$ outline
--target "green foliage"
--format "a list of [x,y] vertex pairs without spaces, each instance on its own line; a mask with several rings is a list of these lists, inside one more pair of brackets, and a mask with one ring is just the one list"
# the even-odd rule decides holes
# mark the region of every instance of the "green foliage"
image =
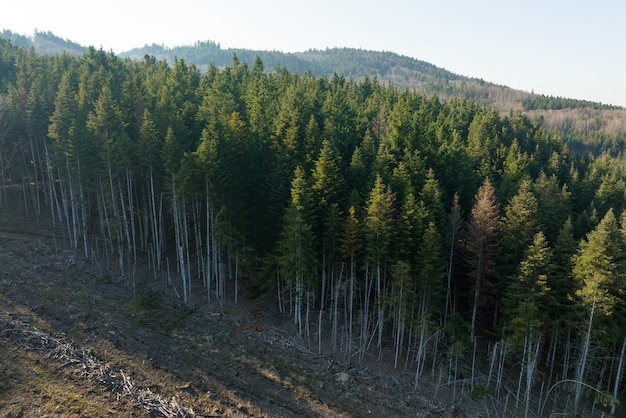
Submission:
[[489,394],[489,392],[488,388],[482,385],[477,385],[472,388],[472,389],[469,395],[469,396],[473,401],[477,402],[481,402],[485,400]]
[[612,290],[617,285],[623,282],[626,272],[623,237],[613,211],[609,210],[597,227],[587,235],[586,239],[581,242],[578,251],[574,257],[574,265],[573,274],[580,287],[576,290],[576,295],[584,306],[603,315],[608,316],[612,314],[617,300]]
[[518,272],[507,289],[507,293],[504,299],[503,309],[507,315],[508,321],[506,329],[512,336],[512,343],[519,346],[523,345],[525,337],[530,335],[535,341],[541,336],[544,324],[548,320],[547,313],[547,307],[553,304],[550,300],[550,289],[547,284],[548,280],[554,269],[552,262],[552,250],[548,245],[544,233],[538,232],[534,237],[533,241],[526,249],[524,258],[519,265]]
[[376,179],[374,187],[371,192],[366,211],[367,213],[365,222],[367,242],[367,249],[371,260],[373,264],[378,264],[382,263],[389,250],[393,234],[392,223],[391,222],[394,210],[395,198],[391,190],[386,187],[379,175]]
[[[565,145],[562,135],[546,131],[522,114],[503,115],[467,100],[444,101],[378,83],[376,79],[353,80],[342,74],[318,77],[277,68],[264,56],[248,63],[248,53],[229,56],[230,66],[211,65],[203,71],[182,59],[173,60],[171,66],[150,56],[136,63],[90,48],[81,56],[38,56],[0,40],[0,208],[15,206],[27,217],[49,215],[76,251],[82,244],[88,257],[91,243],[106,242],[123,270],[130,259],[144,253],[158,272],[173,255],[180,271],[191,266],[189,289],[198,289],[196,273],[212,284],[208,295],[236,275],[254,276],[255,288],[277,290],[303,330],[305,309],[321,309],[319,319],[335,317],[337,334],[344,327],[364,355],[376,329],[380,347],[392,332],[399,357],[419,347],[425,359],[445,352],[451,362],[466,359],[471,336],[495,323],[503,324],[515,347],[505,361],[528,361],[533,347],[541,347],[540,354],[556,369],[575,356],[582,339],[574,326],[582,307],[595,313],[593,364],[616,360],[614,345],[625,309],[626,252],[624,234],[613,214],[623,212],[626,172],[621,155],[578,155]],[[464,257],[447,252],[443,239],[451,221],[445,205],[455,197],[456,226],[465,225],[448,245]],[[353,50],[307,52],[321,61],[333,62],[332,55],[349,57]],[[129,309],[146,312],[156,309],[148,296],[140,295]],[[567,335],[570,352],[560,353],[557,347]],[[172,317],[167,329],[182,325],[184,318]],[[446,277],[451,282],[445,310]],[[436,324],[446,325],[442,335],[435,333]],[[526,357],[519,359],[519,347],[525,345]],[[387,56],[375,65],[388,66]],[[459,207],[473,208],[463,215]]]
[[131,311],[138,314],[144,311],[156,310],[161,306],[162,300],[161,301],[162,296],[160,293],[153,291],[147,291],[138,295],[129,303],[129,307]]
[[571,99],[560,97],[541,95],[534,95],[523,99],[522,104],[525,110],[536,110],[541,109],[545,110],[552,109],[583,108],[589,108],[601,110],[606,110],[619,109],[619,107],[585,100]]
[[502,249],[499,264],[499,269],[502,276],[506,277],[513,273],[519,264],[527,248],[532,242],[533,238],[538,231],[538,226],[536,222],[538,209],[537,200],[530,190],[530,186],[529,182],[523,182],[520,186],[519,191],[510,199],[509,204],[505,207],[503,216],[500,220],[499,228],[502,235]]

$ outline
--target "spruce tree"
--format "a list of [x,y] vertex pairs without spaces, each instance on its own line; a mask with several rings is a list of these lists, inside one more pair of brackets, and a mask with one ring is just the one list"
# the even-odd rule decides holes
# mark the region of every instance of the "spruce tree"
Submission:
[[530,183],[525,181],[521,184],[517,193],[513,196],[508,204],[504,209],[504,213],[500,220],[499,230],[502,238],[500,255],[498,258],[498,270],[500,278],[496,284],[496,296],[499,300],[505,290],[507,279],[515,274],[527,248],[533,243],[534,236],[538,231],[538,227],[536,223],[537,211],[537,201],[530,189]]
[[469,269],[469,276],[471,280],[471,338],[474,348],[472,364],[472,385],[473,383],[477,343],[476,336],[479,308],[486,305],[488,291],[492,290],[495,277],[495,263],[499,247],[499,232],[498,228],[500,216],[499,207],[495,194],[495,190],[489,179],[485,178],[476,195],[474,204],[465,232],[465,256]]
[[385,284],[384,279],[385,273],[384,269],[385,263],[389,255],[389,249],[393,235],[392,221],[394,208],[395,198],[390,189],[387,189],[379,174],[376,179],[374,187],[370,194],[366,211],[367,213],[365,222],[366,234],[366,245],[368,256],[368,263],[375,278],[376,291],[377,323],[378,334],[377,347],[382,354],[382,341],[384,321],[384,310]]
[[583,336],[583,346],[576,374],[577,387],[575,397],[575,408],[579,409],[583,386],[588,371],[587,364],[591,350],[591,345],[594,335],[596,322],[600,318],[606,318],[612,315],[618,301],[613,290],[617,284],[623,283],[626,272],[626,266],[624,262],[624,241],[614,214],[611,208],[594,230],[588,234],[585,240],[581,241],[577,252],[574,257],[574,263],[573,276],[580,286],[575,293],[579,303],[586,309],[585,330]]
[[303,327],[308,325],[308,318],[302,319],[303,304],[308,293],[316,270],[315,255],[315,242],[310,220],[311,200],[308,190],[308,185],[302,169],[298,166],[294,172],[291,190],[291,203],[284,214],[280,238],[277,246],[280,270],[293,296],[292,312],[294,317],[294,321],[301,335],[303,331]]
[[496,272],[495,267],[496,258],[499,248],[499,224],[500,216],[499,205],[496,199],[494,187],[489,179],[486,178],[477,193],[465,231],[465,258],[469,268],[469,276],[472,280],[471,286],[472,296],[471,306],[472,312],[471,325],[475,334],[478,308],[485,305],[484,294],[486,290],[492,288]]

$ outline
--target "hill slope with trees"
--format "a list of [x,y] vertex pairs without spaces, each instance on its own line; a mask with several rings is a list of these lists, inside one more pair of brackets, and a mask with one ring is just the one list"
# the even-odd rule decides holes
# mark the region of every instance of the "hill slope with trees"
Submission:
[[[402,89],[407,88],[428,96],[435,94],[442,100],[462,99],[474,101],[482,105],[496,108],[503,115],[520,111],[544,127],[559,130],[565,140],[581,151],[599,152],[605,148],[614,153],[621,152],[626,140],[626,110],[613,105],[551,96],[523,91],[487,82],[481,79],[458,75],[423,61],[389,52],[382,52],[348,48],[335,48],[323,50],[312,50],[296,53],[285,53],[278,51],[261,51],[238,48],[222,48],[219,43],[210,40],[184,46],[168,47],[154,44],[141,47],[122,53],[120,57],[141,61],[146,56],[165,61],[172,65],[176,59],[181,59],[204,72],[213,64],[221,68],[230,65],[234,53],[240,61],[251,67],[258,55],[267,69],[283,68],[301,75],[310,71],[313,75],[331,77],[336,73],[359,82],[366,77]],[[0,36],[24,48],[32,48],[39,53],[51,53],[81,55],[88,49],[68,40],[64,40],[48,32],[35,32],[34,37],[28,37],[5,30]]]
[[[618,144],[595,143],[597,154],[573,151],[560,130],[548,129],[520,112],[503,113],[467,99],[446,99],[380,83],[376,78],[351,79],[342,75],[322,76],[279,68],[268,71],[260,56],[250,66],[234,55],[229,66],[210,65],[205,71],[179,58],[171,65],[148,55],[136,62],[91,47],[83,56],[35,54],[0,39],[2,75],[0,103],[0,211],[19,211],[28,222],[47,223],[61,231],[75,257],[98,260],[129,289],[148,288],[196,309],[238,305],[242,299],[265,297],[290,322],[310,351],[330,355],[348,364],[374,359],[402,376],[408,388],[448,388],[455,402],[473,402],[504,416],[545,416],[550,413],[571,412],[594,416],[616,412],[618,398],[622,396],[626,340],[625,307],[626,248],[625,165]],[[580,132],[581,144],[595,139]],[[137,275],[137,265],[145,266],[145,274]]]

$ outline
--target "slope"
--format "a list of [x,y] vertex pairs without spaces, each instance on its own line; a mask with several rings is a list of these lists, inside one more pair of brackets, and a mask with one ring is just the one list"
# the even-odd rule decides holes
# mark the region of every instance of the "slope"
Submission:
[[344,365],[309,351],[282,317],[269,313],[274,310],[259,301],[247,305],[195,310],[180,306],[160,289],[148,289],[137,284],[134,300],[128,298],[128,284],[110,275],[93,260],[79,260],[58,246],[60,242],[50,231],[31,225],[3,222],[0,231],[0,262],[3,267],[0,284],[0,410],[3,416],[186,416],[257,417],[404,416],[452,416],[453,407],[414,393],[382,368]]

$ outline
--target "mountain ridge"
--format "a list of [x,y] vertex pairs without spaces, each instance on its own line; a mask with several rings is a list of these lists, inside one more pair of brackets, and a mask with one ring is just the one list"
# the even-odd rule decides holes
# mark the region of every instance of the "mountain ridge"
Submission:
[[[116,54],[121,58],[141,61],[147,56],[172,64],[177,58],[206,71],[212,65],[222,68],[232,64],[234,55],[242,63],[252,67],[256,58],[260,58],[266,70],[280,68],[302,74],[308,72],[316,76],[330,76],[337,74],[359,81],[368,78],[390,84],[399,89],[411,89],[428,96],[435,95],[444,100],[458,99],[475,101],[481,105],[495,108],[502,114],[520,112],[542,121],[545,127],[578,134],[589,132],[590,127],[601,135],[616,135],[623,136],[626,132],[626,108],[599,102],[539,94],[492,83],[479,78],[460,75],[425,61],[393,52],[341,47],[309,50],[301,52],[283,52],[275,50],[256,50],[241,48],[222,48],[219,42],[209,40],[187,45],[171,47],[154,43]],[[36,31],[31,38],[4,29],[0,36],[25,49],[33,48],[35,52],[48,54],[63,53],[78,55],[85,53],[89,49],[69,40],[65,40],[49,32]]]

